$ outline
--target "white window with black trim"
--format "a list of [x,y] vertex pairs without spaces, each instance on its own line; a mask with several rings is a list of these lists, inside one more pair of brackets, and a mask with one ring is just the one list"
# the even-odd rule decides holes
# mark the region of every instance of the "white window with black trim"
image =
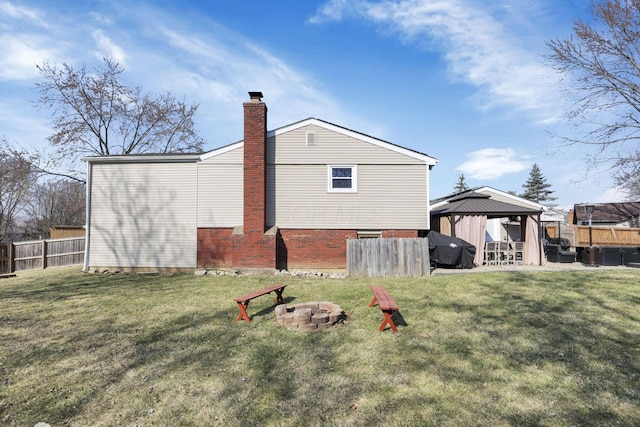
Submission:
[[357,192],[357,165],[328,165],[328,192],[337,193],[353,193]]

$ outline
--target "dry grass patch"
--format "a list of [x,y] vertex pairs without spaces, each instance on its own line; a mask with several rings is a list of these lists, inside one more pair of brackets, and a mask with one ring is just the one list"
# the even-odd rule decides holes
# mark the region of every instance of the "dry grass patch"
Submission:
[[[93,275],[64,269],[27,273],[0,282],[0,424],[22,426],[44,421],[54,425],[291,425],[636,425],[640,423],[640,318],[638,314],[640,272],[633,270],[551,273],[502,273],[438,276],[421,279],[346,280],[174,275]],[[349,316],[349,324],[324,332],[293,332],[275,325],[271,296],[254,299],[247,310],[254,320],[249,324],[235,320],[238,313],[233,298],[277,282],[288,283],[284,299],[291,304],[325,299],[341,306]],[[400,307],[399,333],[377,332],[382,316],[378,308],[369,308],[372,282],[385,285]]]

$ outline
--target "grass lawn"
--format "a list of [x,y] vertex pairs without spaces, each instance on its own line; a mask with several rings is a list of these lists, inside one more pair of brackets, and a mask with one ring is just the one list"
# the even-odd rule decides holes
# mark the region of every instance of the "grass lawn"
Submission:
[[[201,426],[210,425],[343,426],[399,425],[640,426],[640,269],[579,272],[497,273],[436,276],[420,279],[320,279],[175,275],[85,274],[73,268],[21,273],[16,278],[0,279],[0,425],[32,426],[41,421],[56,426]],[[321,300],[337,303],[349,314],[349,323],[328,332],[297,332],[278,327],[274,320],[272,295],[253,300],[248,309],[252,323],[236,321],[238,311],[233,298],[275,283],[288,283],[284,296],[289,304]],[[383,316],[378,308],[368,308],[373,283],[385,285],[400,307],[399,333],[377,331]]]

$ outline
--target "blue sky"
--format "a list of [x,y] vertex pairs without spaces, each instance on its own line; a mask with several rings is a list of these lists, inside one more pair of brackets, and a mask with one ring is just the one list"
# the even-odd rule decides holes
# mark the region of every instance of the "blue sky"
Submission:
[[586,170],[584,159],[587,147],[564,147],[549,131],[569,135],[572,130],[561,117],[569,101],[559,76],[543,62],[548,39],[569,37],[575,19],[589,20],[589,0],[358,0],[112,1],[0,0],[0,136],[23,148],[42,147],[50,133],[50,111],[35,109],[33,102],[38,97],[34,85],[40,78],[35,65],[47,60],[52,64],[99,65],[103,56],[115,57],[125,68],[124,80],[151,92],[172,91],[177,97],[200,104],[196,125],[210,150],[242,139],[242,103],[248,99],[247,91],[262,91],[269,110],[269,130],[309,117],[320,118],[427,154],[440,160],[432,171],[431,192],[432,199],[451,193],[461,173],[470,187],[487,185],[501,190],[521,192],[533,164],[537,163],[555,192],[558,206],[566,209],[575,203],[622,201],[622,195],[613,188],[606,172]]

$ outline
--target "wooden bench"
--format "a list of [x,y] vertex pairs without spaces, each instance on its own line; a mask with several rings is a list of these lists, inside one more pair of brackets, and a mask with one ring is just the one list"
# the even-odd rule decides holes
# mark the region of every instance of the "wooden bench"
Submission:
[[244,319],[248,324],[251,320],[246,311],[250,301],[255,298],[274,292],[276,293],[276,297],[275,302],[281,305],[284,301],[282,295],[284,288],[288,285],[280,284],[276,284],[261,290],[257,291],[251,293],[234,299],[238,306],[240,313],[237,320],[241,320]]
[[397,332],[396,326],[392,319],[395,312],[400,311],[397,305],[384,286],[371,286],[374,295],[373,299],[369,305],[369,307],[373,307],[377,303],[384,315],[384,319],[378,329],[383,332],[387,325],[390,326],[393,332]]

